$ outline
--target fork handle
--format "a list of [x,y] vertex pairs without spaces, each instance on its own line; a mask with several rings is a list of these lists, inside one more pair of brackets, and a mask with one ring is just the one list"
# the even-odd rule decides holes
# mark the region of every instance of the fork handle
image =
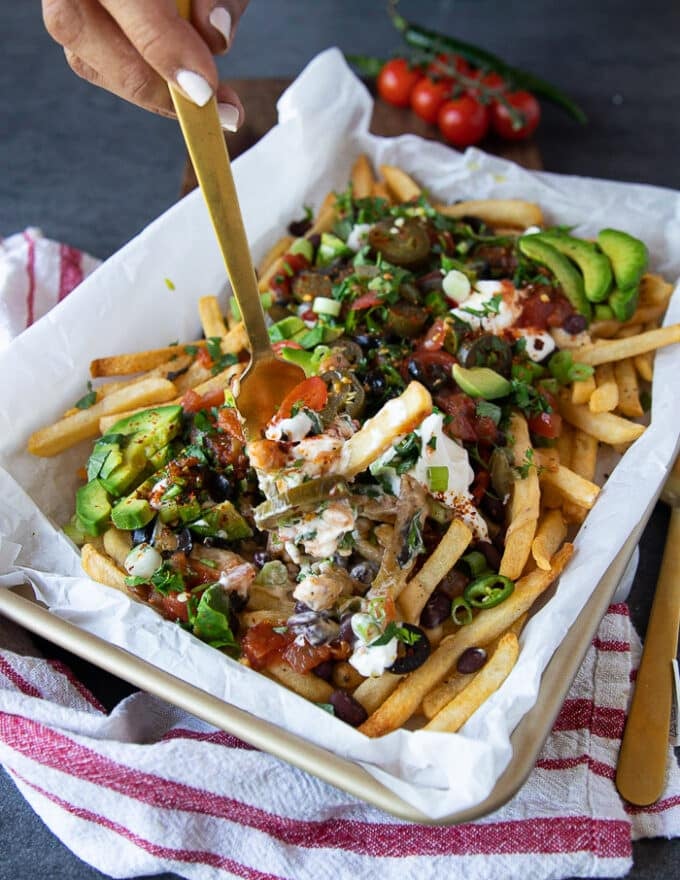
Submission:
[[659,577],[656,588],[635,688],[619,755],[615,785],[623,798],[635,805],[645,806],[656,802],[662,795],[665,783],[673,689],[672,661],[676,654],[680,621],[680,508],[673,506]]

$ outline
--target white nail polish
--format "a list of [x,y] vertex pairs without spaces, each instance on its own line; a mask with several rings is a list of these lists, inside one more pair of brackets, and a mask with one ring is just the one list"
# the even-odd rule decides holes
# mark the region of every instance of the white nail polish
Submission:
[[219,6],[213,9],[208,17],[211,25],[222,34],[228,47],[230,42],[232,22],[231,16],[228,10],[223,7]]
[[217,108],[220,121],[222,128],[232,132],[236,132],[238,128],[239,114],[238,108],[233,105],[225,103],[218,103]]
[[213,95],[213,91],[207,80],[195,72],[187,70],[180,70],[175,77],[178,85],[188,98],[199,107],[203,107],[210,100]]

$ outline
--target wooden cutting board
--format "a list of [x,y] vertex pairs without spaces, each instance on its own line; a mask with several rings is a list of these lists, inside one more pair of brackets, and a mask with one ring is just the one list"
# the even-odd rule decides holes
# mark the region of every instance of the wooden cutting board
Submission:
[[[238,133],[227,135],[228,149],[233,159],[252,146],[277,123],[276,101],[293,80],[283,78],[236,79],[229,82],[242,99],[247,118]],[[370,129],[375,135],[391,137],[411,132],[428,139],[442,141],[436,128],[427,124],[408,109],[395,108],[380,100],[376,100]],[[538,148],[534,142],[510,143],[489,138],[483,145],[486,151],[504,157],[530,169],[539,169],[543,167]],[[181,194],[185,194],[197,186],[191,163],[187,160],[182,181]]]

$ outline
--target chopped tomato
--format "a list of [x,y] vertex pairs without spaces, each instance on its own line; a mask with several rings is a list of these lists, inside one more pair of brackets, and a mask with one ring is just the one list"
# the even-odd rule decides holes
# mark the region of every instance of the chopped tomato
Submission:
[[558,413],[553,411],[549,413],[545,412],[529,417],[527,421],[530,432],[536,436],[548,439],[555,439],[560,436],[562,420]]
[[231,407],[224,407],[219,410],[217,417],[217,422],[218,428],[241,442],[245,442],[245,436],[243,432],[243,428],[241,422],[235,409]]
[[546,285],[535,285],[534,290],[525,301],[517,325],[521,327],[529,327],[541,330],[545,330],[551,327],[562,326],[564,321],[575,312],[570,302],[553,288]]
[[320,377],[314,376],[306,379],[293,388],[284,399],[275,417],[283,419],[290,417],[293,407],[298,404],[319,412],[326,404],[328,397],[328,392],[326,384]]
[[442,318],[436,318],[419,345],[419,348],[429,352],[438,351],[442,349],[448,332],[448,326]]
[[435,395],[435,403],[449,418],[444,421],[444,430],[450,437],[468,442],[493,443],[497,441],[498,431],[494,421],[490,417],[477,415],[477,402],[467,394],[446,389]]
[[375,293],[370,292],[363,294],[351,303],[350,310],[359,310],[381,305],[383,302]]
[[484,470],[480,470],[476,475],[471,487],[471,493],[475,504],[478,508],[490,483],[490,475],[488,471]]
[[347,658],[351,652],[350,646],[345,642],[334,645],[328,644],[312,645],[305,641],[299,643],[295,640],[290,642],[283,652],[282,657],[296,672],[303,674],[311,672],[315,667],[329,659],[338,660]]
[[273,623],[265,621],[256,624],[248,629],[241,640],[241,647],[244,655],[249,662],[252,668],[258,670],[263,669],[280,658],[287,647],[294,640],[294,634],[290,631],[276,632]]
[[196,413],[202,410],[213,408],[223,406],[225,399],[224,389],[215,389],[204,394],[200,395],[191,388],[182,396],[181,405],[186,413]]
[[212,367],[214,363],[213,359],[208,351],[207,347],[199,347],[196,357],[197,361],[204,367],[208,369]]
[[184,622],[188,622],[188,610],[186,601],[180,601],[179,596],[181,594],[175,592],[170,593],[166,596],[156,592],[152,592],[149,601],[155,607],[168,619],[174,621],[178,620]]
[[282,260],[283,268],[288,274],[292,276],[305,269],[309,268],[310,262],[302,253],[286,253]]

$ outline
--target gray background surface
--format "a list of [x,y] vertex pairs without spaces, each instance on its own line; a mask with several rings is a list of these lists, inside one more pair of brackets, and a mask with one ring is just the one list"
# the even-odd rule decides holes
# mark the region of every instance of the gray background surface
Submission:
[[[106,258],[176,200],[185,154],[175,123],[146,113],[78,80],[66,66],[61,51],[43,31],[38,0],[0,1],[0,237],[36,224],[48,235]],[[533,0],[402,0],[401,12],[421,23],[482,45],[564,88],[583,105],[591,120],[585,129],[546,105],[537,138],[547,170],[680,188],[680,43],[680,3],[660,0]],[[230,55],[219,63],[225,77],[294,76],[319,51],[333,44],[348,52],[386,56],[399,45],[379,0],[252,0]],[[6,775],[0,772],[0,880],[41,878],[93,880],[104,876],[73,857],[31,812]],[[667,521],[665,509],[658,507],[642,542],[642,561],[630,603],[637,624],[643,631]],[[680,847],[674,842],[646,841],[635,844],[634,880],[680,877]],[[78,671],[96,687],[108,688],[111,700],[126,689],[84,668]]]

